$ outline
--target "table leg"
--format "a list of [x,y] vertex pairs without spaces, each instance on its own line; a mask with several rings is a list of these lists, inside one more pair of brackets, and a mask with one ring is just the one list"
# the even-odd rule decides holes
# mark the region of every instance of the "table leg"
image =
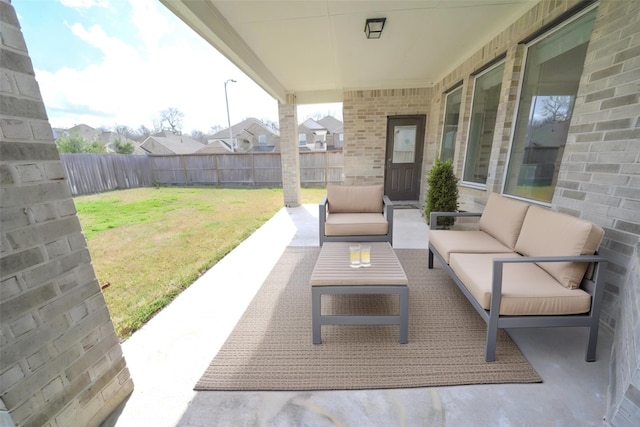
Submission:
[[318,288],[312,288],[312,332],[313,344],[321,344],[321,324],[320,320],[321,312],[321,298],[322,294]]
[[408,287],[406,286],[400,288],[398,292],[399,296],[399,340],[400,344],[406,344],[408,341]]

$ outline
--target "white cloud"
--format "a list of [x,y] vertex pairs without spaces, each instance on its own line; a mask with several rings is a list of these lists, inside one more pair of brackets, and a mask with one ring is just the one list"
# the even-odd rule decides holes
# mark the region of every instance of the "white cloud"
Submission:
[[86,28],[81,22],[70,25],[73,34],[104,53],[101,61],[81,69],[62,68],[54,73],[36,70],[36,72],[53,127],[65,127],[84,122],[95,127],[122,124],[136,128],[141,125],[152,126],[160,111],[169,107],[177,108],[185,114],[184,131],[198,130],[205,131],[216,124],[226,127],[226,107],[224,95],[224,81],[232,77],[239,82],[229,86],[229,106],[232,124],[250,116],[277,120],[277,103],[218,52],[180,22],[173,24],[167,17],[171,12],[159,13],[159,3],[148,0],[130,0],[133,9],[132,24],[123,21],[122,25],[133,25],[139,29],[140,40],[122,40],[120,35],[110,35],[98,24]]
[[86,9],[94,7],[109,7],[109,0],[61,0],[61,5],[72,8],[81,8]]

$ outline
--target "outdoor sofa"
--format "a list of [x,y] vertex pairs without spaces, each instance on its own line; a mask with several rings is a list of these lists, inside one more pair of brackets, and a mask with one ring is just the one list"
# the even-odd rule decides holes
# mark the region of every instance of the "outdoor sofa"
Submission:
[[[431,212],[430,221],[428,267],[433,268],[435,256],[482,318],[487,324],[485,358],[487,362],[495,360],[497,332],[499,328],[540,327],[588,327],[589,333],[586,354],[586,361],[595,361],[599,321],[607,260],[596,253],[604,233],[603,228],[583,220],[536,205],[529,204],[492,193],[482,213],[459,212],[455,213]],[[479,216],[478,230],[435,230],[438,216]]]
[[392,246],[393,222],[393,204],[388,196],[384,195],[384,185],[346,185],[328,184],[327,193],[319,205],[319,241],[321,246],[328,241],[379,242],[388,242]]

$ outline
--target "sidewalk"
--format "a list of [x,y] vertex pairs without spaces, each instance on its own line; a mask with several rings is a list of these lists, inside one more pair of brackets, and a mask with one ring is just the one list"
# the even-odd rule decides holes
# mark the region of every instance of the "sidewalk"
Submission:
[[[584,362],[586,336],[580,328],[522,329],[508,332],[543,379],[543,384],[516,384],[364,391],[285,392],[194,392],[193,387],[228,336],[268,274],[287,246],[318,246],[317,205],[305,205],[296,208],[283,208],[263,226],[200,278],[174,301],[123,344],[123,351],[135,385],[134,392],[118,413],[114,414],[102,425],[122,427],[152,426],[156,427],[238,425],[290,426],[295,425],[391,426],[532,425],[601,426],[606,404],[611,337],[600,334],[597,363]],[[394,213],[394,248],[427,248],[428,228],[418,209],[396,209]]]

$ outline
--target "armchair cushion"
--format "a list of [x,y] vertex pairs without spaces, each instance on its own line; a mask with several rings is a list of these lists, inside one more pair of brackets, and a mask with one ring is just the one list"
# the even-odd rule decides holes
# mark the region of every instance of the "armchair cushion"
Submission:
[[328,184],[327,189],[328,210],[331,214],[338,213],[381,213],[383,210],[383,203],[384,189],[382,184],[378,185],[355,186]]
[[325,234],[329,236],[353,236],[376,235],[386,235],[388,231],[388,223],[382,214],[376,213],[330,213],[327,217],[325,225]]

